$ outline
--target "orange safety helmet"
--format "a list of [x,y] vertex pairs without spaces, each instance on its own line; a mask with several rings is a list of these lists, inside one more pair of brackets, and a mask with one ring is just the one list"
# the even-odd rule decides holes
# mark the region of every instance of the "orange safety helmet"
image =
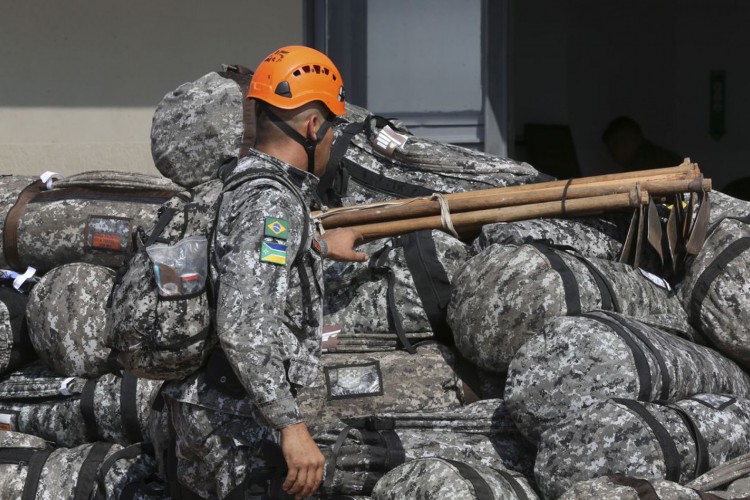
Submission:
[[343,83],[340,73],[331,60],[324,54],[312,48],[301,46],[287,46],[274,51],[258,66],[253,76],[247,97],[260,100],[282,109],[293,109],[314,101],[321,101],[334,114],[338,116],[345,114],[345,95]]

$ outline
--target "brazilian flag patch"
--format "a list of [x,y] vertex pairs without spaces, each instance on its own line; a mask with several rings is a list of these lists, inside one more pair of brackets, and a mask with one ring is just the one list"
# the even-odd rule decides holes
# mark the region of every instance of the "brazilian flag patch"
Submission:
[[286,245],[277,243],[273,243],[261,241],[260,260],[261,262],[270,263],[278,265],[286,265]]
[[279,218],[269,217],[265,217],[264,226],[264,236],[285,240],[288,238],[288,232],[289,224],[287,220]]

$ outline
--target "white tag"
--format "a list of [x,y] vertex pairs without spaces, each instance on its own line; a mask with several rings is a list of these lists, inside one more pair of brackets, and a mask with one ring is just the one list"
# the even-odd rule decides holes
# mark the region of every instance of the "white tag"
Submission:
[[47,190],[52,189],[53,184],[53,180],[63,178],[63,176],[55,172],[50,171],[46,171],[40,175],[40,179],[45,183]]
[[662,278],[640,268],[638,269],[643,276],[654,284],[668,291],[672,291],[672,289],[668,282]]
[[398,147],[403,147],[408,140],[408,136],[395,131],[388,125],[387,125],[381,129],[373,142],[373,145],[376,150],[388,157],[392,157],[394,150]]
[[13,286],[16,290],[20,290],[21,286],[36,273],[36,269],[29,266],[25,272],[21,275],[19,275],[15,278],[13,282]]
[[60,386],[59,392],[61,395],[68,396],[72,395],[72,392],[70,392],[69,385],[71,382],[75,380],[75,377],[69,377],[62,382]]

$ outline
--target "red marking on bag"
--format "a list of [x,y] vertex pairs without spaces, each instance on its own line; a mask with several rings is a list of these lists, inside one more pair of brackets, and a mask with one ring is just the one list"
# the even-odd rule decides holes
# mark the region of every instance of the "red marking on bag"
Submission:
[[122,250],[121,240],[120,236],[101,233],[93,234],[92,241],[92,248],[98,248],[114,250]]

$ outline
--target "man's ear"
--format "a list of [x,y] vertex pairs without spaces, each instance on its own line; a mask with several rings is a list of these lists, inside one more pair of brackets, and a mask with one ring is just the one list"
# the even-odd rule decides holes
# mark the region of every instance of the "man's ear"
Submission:
[[316,126],[318,121],[316,113],[311,113],[306,122],[306,137],[311,140],[315,141],[317,137],[316,130]]

